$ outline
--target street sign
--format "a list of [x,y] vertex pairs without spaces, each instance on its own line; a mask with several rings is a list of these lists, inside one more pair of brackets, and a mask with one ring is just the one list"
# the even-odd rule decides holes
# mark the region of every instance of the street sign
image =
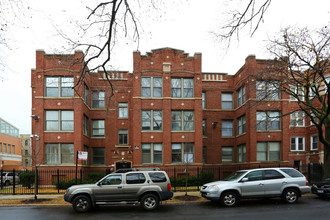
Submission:
[[87,160],[88,156],[88,152],[80,151],[78,151],[78,160]]

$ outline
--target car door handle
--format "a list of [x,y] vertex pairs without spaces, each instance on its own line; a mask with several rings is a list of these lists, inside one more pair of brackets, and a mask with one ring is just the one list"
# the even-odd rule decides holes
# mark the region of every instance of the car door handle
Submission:
[[263,183],[259,183],[259,186],[263,186],[264,184]]
[[118,186],[118,189],[122,189],[122,186]]
[[283,183],[282,181],[282,185],[284,185],[288,183],[284,181]]

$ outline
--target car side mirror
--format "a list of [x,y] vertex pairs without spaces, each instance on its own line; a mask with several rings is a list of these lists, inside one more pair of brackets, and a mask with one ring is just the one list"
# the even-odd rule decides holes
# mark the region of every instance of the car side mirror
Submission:
[[241,179],[241,182],[247,182],[249,179],[246,177],[245,177]]

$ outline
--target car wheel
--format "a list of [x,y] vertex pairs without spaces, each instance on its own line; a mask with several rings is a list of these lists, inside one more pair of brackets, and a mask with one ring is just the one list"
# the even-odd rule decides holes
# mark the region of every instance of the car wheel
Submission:
[[4,185],[7,186],[11,185],[9,184],[11,183],[7,180],[8,181],[5,181]]
[[149,211],[156,209],[159,205],[159,199],[156,195],[150,194],[146,194],[148,195],[144,195],[141,199],[140,203],[142,208]]
[[77,212],[84,213],[82,212],[87,212],[91,207],[91,201],[89,197],[84,195],[80,195],[75,198],[74,199],[72,203],[73,209]]
[[232,192],[230,191],[228,192],[224,192],[221,197],[220,200],[221,203],[226,206],[229,207],[235,206],[239,201],[239,197],[237,193],[236,192]]
[[284,201],[290,204],[292,204],[296,202],[297,202],[299,195],[298,197],[298,193],[297,190],[293,189],[286,189],[283,193],[282,198]]

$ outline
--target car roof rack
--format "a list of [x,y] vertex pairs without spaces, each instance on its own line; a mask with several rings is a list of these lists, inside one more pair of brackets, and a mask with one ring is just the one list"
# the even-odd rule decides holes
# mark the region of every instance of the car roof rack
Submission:
[[124,168],[122,169],[118,169],[112,173],[124,173],[138,171],[160,171],[160,169],[158,168]]

